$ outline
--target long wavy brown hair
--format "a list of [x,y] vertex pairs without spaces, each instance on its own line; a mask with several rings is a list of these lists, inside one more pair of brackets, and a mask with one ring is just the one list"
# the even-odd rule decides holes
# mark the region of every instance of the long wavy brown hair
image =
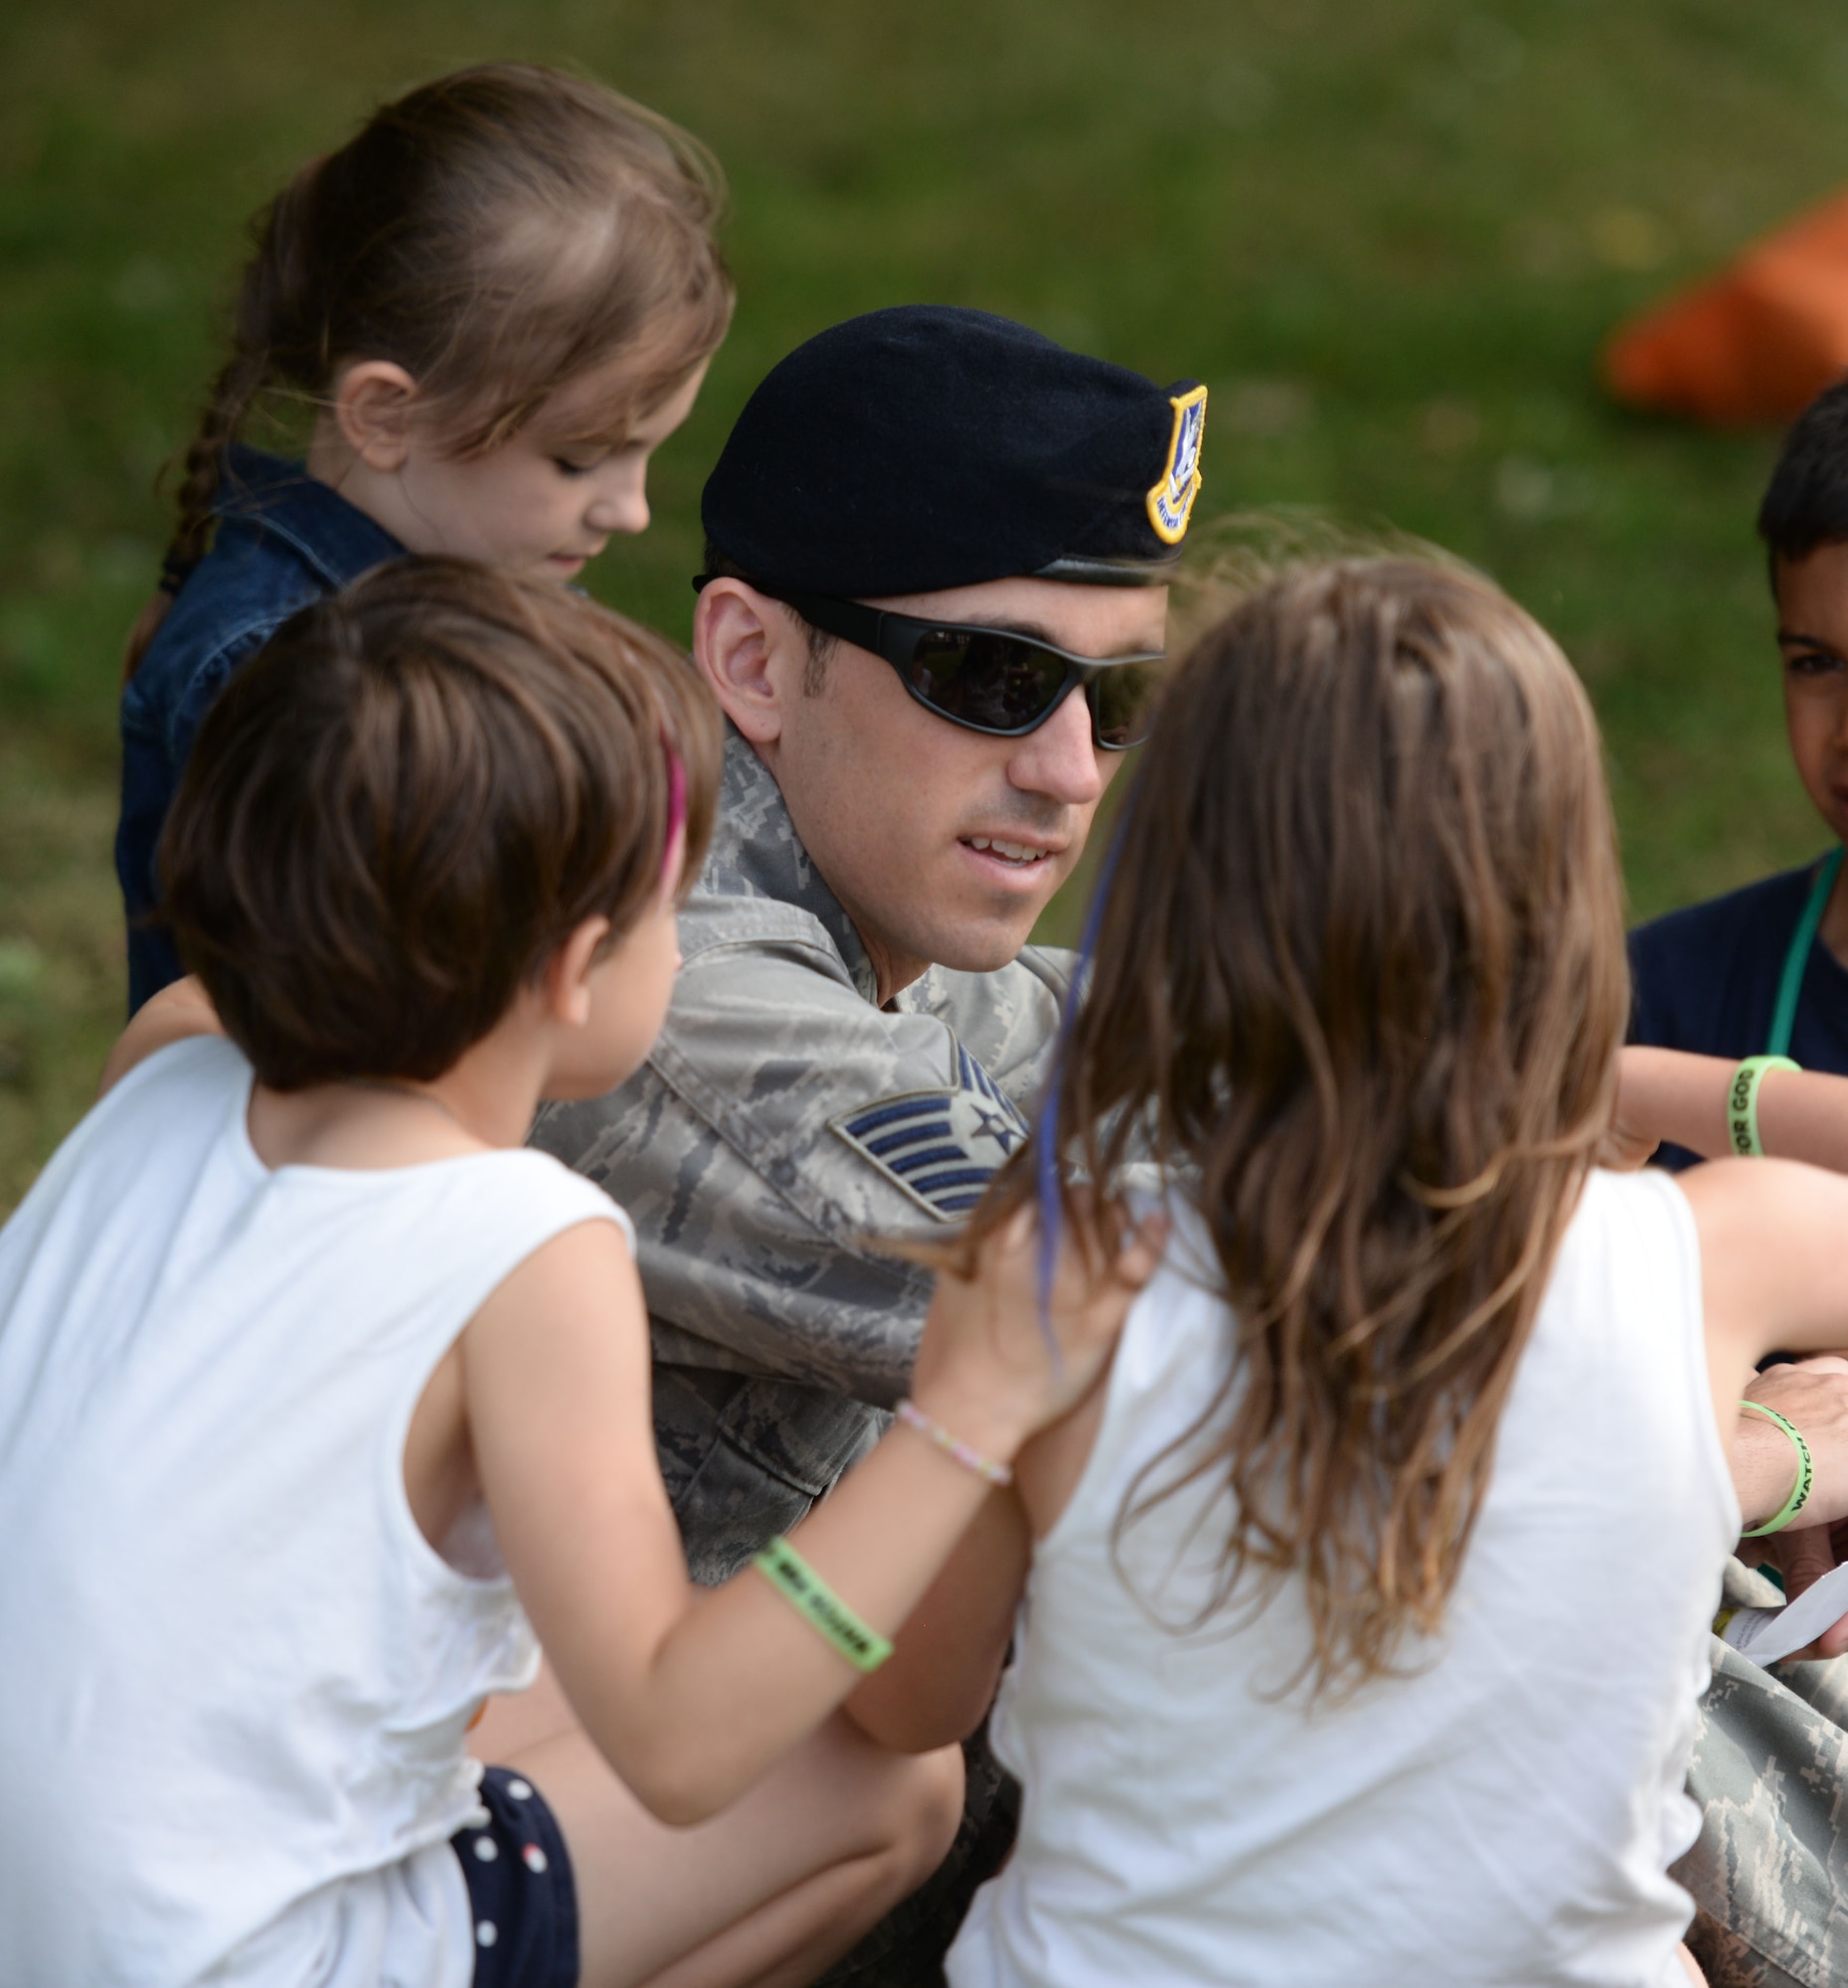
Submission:
[[[1176,1451],[1139,1482],[1122,1521],[1200,1477],[1227,1475],[1231,1516],[1213,1608],[1242,1592],[1260,1607],[1285,1576],[1301,1577],[1315,1644],[1305,1668],[1318,1691],[1392,1670],[1406,1631],[1437,1628],[1490,1477],[1497,1421],[1610,1104],[1628,998],[1620,882],[1597,731],[1586,694],[1558,647],[1527,614],[1481,578],[1409,558],[1331,561],[1281,574],[1211,628],[1180,665],[1134,786],[1101,910],[1093,962],[1057,1078],[1062,1175],[1105,1182],[1150,1150],[1196,1201],[1210,1233],[1239,1340],[1232,1382],[1201,1417],[1183,1470]],[[999,1180],[973,1225],[971,1242],[1034,1193],[1030,1157]]]

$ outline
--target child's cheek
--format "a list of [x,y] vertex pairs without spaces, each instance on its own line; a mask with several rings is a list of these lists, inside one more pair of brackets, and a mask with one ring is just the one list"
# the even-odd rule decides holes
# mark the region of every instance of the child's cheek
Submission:
[[1839,835],[1848,825],[1848,793],[1843,792],[1848,770],[1848,678],[1837,674],[1821,677],[1786,672],[1783,685],[1787,733],[1792,759],[1803,785],[1812,802]]

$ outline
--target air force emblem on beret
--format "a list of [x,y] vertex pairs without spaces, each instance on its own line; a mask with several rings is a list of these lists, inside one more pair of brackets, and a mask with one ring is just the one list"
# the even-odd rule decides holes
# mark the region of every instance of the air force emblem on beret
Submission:
[[1028,1136],[1028,1124],[1017,1108],[1000,1093],[982,1067],[958,1047],[958,1084],[953,1088],[906,1093],[844,1113],[830,1120],[830,1128],[902,1190],[941,1222],[958,1222],[974,1207],[997,1168]]
[[1147,494],[1147,511],[1155,532],[1164,543],[1175,546],[1184,538],[1194,502],[1202,483],[1200,464],[1208,389],[1204,384],[1172,399],[1174,422],[1164,473]]

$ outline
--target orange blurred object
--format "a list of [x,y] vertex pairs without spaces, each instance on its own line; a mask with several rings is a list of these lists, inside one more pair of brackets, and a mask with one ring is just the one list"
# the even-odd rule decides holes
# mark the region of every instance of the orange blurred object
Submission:
[[1750,248],[1720,276],[1619,327],[1604,347],[1599,365],[1606,385],[1617,398],[1638,406],[1726,425],[1788,421],[1848,367],[1848,195],[1837,196]]

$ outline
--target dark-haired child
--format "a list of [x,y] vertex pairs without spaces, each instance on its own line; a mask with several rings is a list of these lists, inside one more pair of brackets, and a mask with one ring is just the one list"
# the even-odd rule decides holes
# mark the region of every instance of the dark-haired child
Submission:
[[[155,855],[162,824],[203,714],[224,684],[288,614],[404,551],[452,555],[563,582],[611,537],[645,528],[648,455],[683,421],[729,321],[733,290],[712,237],[724,193],[717,163],[683,131],[610,90],[546,69],[500,63],[445,76],[381,108],[345,146],[302,167],[266,211],[233,310],[232,351],[209,392],[178,493],[178,526],[157,593],[130,641],[121,711],[124,782],[115,858],[128,920],[130,1012],[181,971],[170,936],[159,923]],[[306,463],[281,460],[239,441],[252,415],[292,408],[314,413]]]
[[[1813,863],[1655,919],[1631,933],[1633,986],[1632,1042],[1735,1060],[1757,1053],[1791,1057],[1805,1069],[1848,1074],[1848,881],[1843,878],[1843,844],[1848,841],[1848,380],[1827,389],[1798,418],[1787,438],[1760,510],[1759,529],[1768,552],[1790,751],[1802,784],[1835,843]],[[1661,1154],[1665,1165],[1686,1166],[1696,1156],[1675,1145]]]
[[[207,714],[164,840],[163,881],[175,932],[228,1034],[194,1034],[177,987],[129,1026],[110,1090],[62,1147],[0,1237],[0,1769],[15,1794],[0,1825],[0,1981],[427,1988],[808,1981],[936,1863],[960,1814],[961,1754],[891,1755],[832,1713],[875,1665],[1018,1445],[1095,1375],[1149,1251],[1064,1275],[1051,1311],[1064,1361],[1050,1359],[1034,1312],[1032,1239],[1019,1228],[985,1256],[983,1282],[940,1281],[905,1424],[799,1530],[696,1607],[651,1438],[647,1319],[621,1210],[523,1139],[539,1097],[597,1095],[637,1066],[663,1017],[676,964],[675,907],[711,832],[720,752],[714,711],[667,646],[570,590],[452,561],[388,567],[291,619]],[[482,1773],[464,1754],[464,1730],[484,1699],[533,1681],[539,1632],[564,1695]]]

